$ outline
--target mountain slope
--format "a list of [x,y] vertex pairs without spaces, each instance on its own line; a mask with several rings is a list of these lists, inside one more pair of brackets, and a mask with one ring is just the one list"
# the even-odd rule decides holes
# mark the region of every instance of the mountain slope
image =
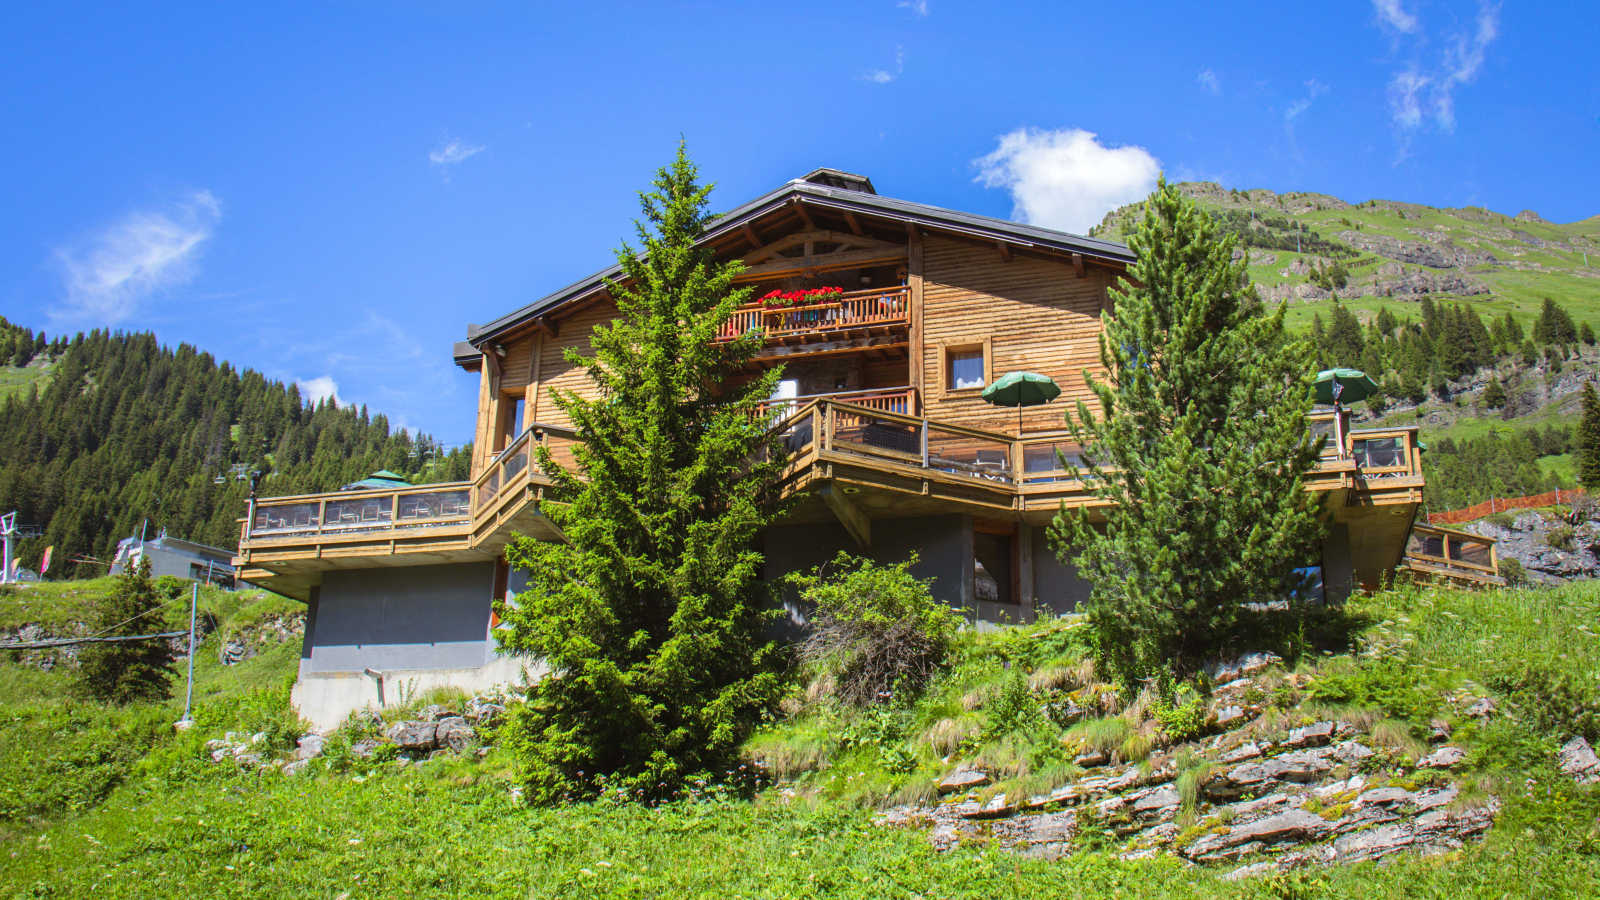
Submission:
[[385,417],[330,402],[306,403],[297,388],[218,361],[189,345],[162,347],[152,334],[96,332],[52,340],[13,328],[5,337],[18,347],[25,333],[30,355],[29,383],[0,400],[0,512],[18,511],[20,523],[39,526],[44,536],[22,542],[22,565],[35,568],[45,546],[55,546],[52,576],[89,577],[106,571],[95,564],[73,562],[80,557],[111,558],[117,539],[138,533],[147,516],[152,534],[163,527],[175,536],[221,547],[234,547],[248,489],[247,472],[263,472],[262,496],[331,490],[385,467],[419,482],[465,478],[470,453],[459,449],[447,453],[430,438],[391,429]]

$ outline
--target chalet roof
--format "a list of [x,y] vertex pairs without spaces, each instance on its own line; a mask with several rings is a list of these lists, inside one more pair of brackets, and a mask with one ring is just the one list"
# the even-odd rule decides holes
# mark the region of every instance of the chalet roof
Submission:
[[[806,206],[899,221],[928,231],[949,233],[990,241],[1004,241],[1014,246],[1080,254],[1086,258],[1124,265],[1134,262],[1133,254],[1124,244],[878,195],[867,178],[824,167],[721,215],[707,229],[705,240],[714,240],[802,198]],[[457,365],[469,365],[480,358],[480,347],[601,288],[605,280],[621,276],[621,265],[612,265],[482,326],[468,325],[467,340],[455,344],[454,355]]]

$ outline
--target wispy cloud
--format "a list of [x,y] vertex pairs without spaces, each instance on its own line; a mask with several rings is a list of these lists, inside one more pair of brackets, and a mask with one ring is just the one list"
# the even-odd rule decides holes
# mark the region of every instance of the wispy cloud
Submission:
[[64,277],[64,294],[60,302],[48,311],[53,324],[115,325],[134,317],[146,301],[163,292],[186,284],[196,275],[200,247],[212,234],[221,217],[220,203],[209,191],[201,191],[180,200],[130,214],[104,230],[75,245],[57,249],[55,256]]
[[919,17],[928,15],[929,9],[928,0],[899,0],[896,7],[910,9]]
[[1307,91],[1306,95],[1293,101],[1285,110],[1285,120],[1290,123],[1308,109],[1319,95],[1327,92],[1330,88],[1314,79],[1304,82]]
[[1419,18],[1401,8],[1398,1],[1373,0],[1380,22],[1385,27],[1409,36],[1409,57],[1391,77],[1387,91],[1390,116],[1400,134],[1402,159],[1407,155],[1412,134],[1431,125],[1442,132],[1453,132],[1456,124],[1455,95],[1458,88],[1473,83],[1485,64],[1487,47],[1498,37],[1500,28],[1500,7],[1485,0],[1481,0],[1471,26],[1447,31],[1442,36],[1443,49],[1429,58],[1427,34]]
[[897,45],[893,67],[892,71],[881,69],[871,69],[862,76],[862,80],[880,84],[885,84],[891,82],[903,72],[904,54],[903,48]]
[[1418,30],[1420,23],[1417,17],[1404,9],[1402,0],[1372,0],[1374,10],[1380,24],[1402,33],[1412,33]]
[[441,143],[439,147],[429,153],[428,157],[431,165],[445,167],[457,165],[485,150],[485,146],[447,138]]
[[1004,187],[1011,192],[1015,206],[1013,216],[1027,223],[1082,234],[1117,207],[1149,195],[1160,173],[1160,162],[1145,148],[1134,146],[1109,147],[1101,143],[1095,134],[1079,129],[1042,130],[1021,128],[1000,137],[997,150],[973,162],[981,172],[976,180],[988,187]]
[[[304,398],[336,397],[341,406],[367,404],[386,413],[394,424],[416,418],[419,404],[428,402],[418,396],[417,385],[426,384],[441,394],[453,394],[455,371],[448,353],[448,342],[430,335],[424,340],[401,323],[370,309],[351,310],[349,320],[331,320],[325,327],[307,330],[302,322],[282,317],[259,320],[252,335],[280,366],[267,374],[297,384]],[[325,373],[314,377],[304,377],[305,372]]]
[[1197,77],[1197,82],[1203,91],[1214,96],[1221,94],[1221,85],[1220,78],[1210,69],[1205,69],[1200,72]]

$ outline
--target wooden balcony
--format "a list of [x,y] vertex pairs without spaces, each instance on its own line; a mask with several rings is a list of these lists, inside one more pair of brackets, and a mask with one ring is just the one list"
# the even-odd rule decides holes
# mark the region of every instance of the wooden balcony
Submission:
[[729,341],[751,332],[762,334],[770,354],[774,348],[790,348],[789,352],[802,351],[845,350],[906,344],[909,334],[910,312],[910,289],[905,285],[840,294],[830,301],[792,307],[774,307],[752,304],[737,309],[718,337],[718,341]]
[[[906,389],[779,401],[791,407],[776,427],[789,460],[781,489],[795,498],[793,521],[842,520],[862,544],[869,544],[872,520],[958,513],[1044,525],[1065,505],[1094,510],[1102,505],[1079,467],[1083,451],[1062,434],[1018,436],[937,421],[915,414],[916,392]],[[494,559],[514,534],[559,540],[559,533],[538,510],[553,482],[539,467],[534,447],[546,446],[562,465],[571,466],[576,434],[561,428],[536,424],[497,457],[475,481],[392,490],[339,492],[256,501],[241,533],[239,564],[246,580],[301,597],[323,569]],[[1384,571],[1399,563],[1415,504],[1420,502],[1422,478],[1415,428],[1347,432],[1343,447],[1330,447],[1305,481],[1306,490],[1330,493],[1328,506],[1337,521],[1365,521],[1361,531],[1371,546],[1352,546],[1361,571]]]
[[1416,576],[1424,580],[1438,580],[1469,587],[1503,586],[1506,582],[1499,574],[1495,540],[1477,535],[1418,523],[1413,526],[1403,565]]
[[571,465],[576,433],[561,427],[536,424],[497,456],[476,480],[395,489],[347,491],[254,500],[242,525],[236,564],[243,579],[304,600],[321,570],[496,559],[514,532],[547,539],[560,536],[537,509],[551,483],[539,464],[533,448],[544,445],[562,465]]

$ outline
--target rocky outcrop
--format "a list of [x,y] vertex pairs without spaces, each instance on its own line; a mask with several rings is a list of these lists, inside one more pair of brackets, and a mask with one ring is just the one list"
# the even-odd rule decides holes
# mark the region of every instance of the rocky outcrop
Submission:
[[1357,249],[1404,263],[1438,269],[1451,268],[1463,268],[1480,265],[1496,265],[1499,261],[1492,252],[1456,247],[1446,235],[1444,242],[1405,241],[1384,235],[1352,230],[1338,232],[1339,239]]
[[227,634],[219,649],[220,661],[228,667],[255,657],[266,648],[285,642],[303,640],[306,615],[302,611],[285,615],[265,617]]
[[1574,738],[1562,747],[1558,755],[1558,765],[1563,773],[1583,784],[1591,784],[1600,783],[1600,759],[1586,739],[1580,736]]

